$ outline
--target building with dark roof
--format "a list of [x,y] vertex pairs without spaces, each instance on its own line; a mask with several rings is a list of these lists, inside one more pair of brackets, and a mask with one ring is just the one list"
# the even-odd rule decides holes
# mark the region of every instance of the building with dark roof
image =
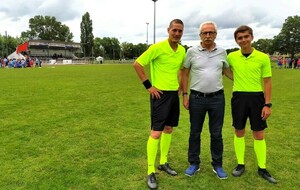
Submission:
[[81,52],[81,43],[67,42],[52,41],[46,40],[30,40],[20,45],[15,49],[17,53],[21,52],[22,54],[26,54],[30,57],[38,57],[48,59],[50,58],[55,59],[59,58],[70,59],[76,58],[75,54]]

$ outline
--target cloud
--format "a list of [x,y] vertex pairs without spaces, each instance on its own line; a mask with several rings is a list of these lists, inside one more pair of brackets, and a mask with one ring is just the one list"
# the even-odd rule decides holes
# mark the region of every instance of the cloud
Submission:
[[[31,0],[1,0],[0,15],[1,24],[0,35],[6,31],[11,36],[20,36],[21,32],[28,30],[28,23],[29,19],[37,15],[48,16],[54,16],[57,20],[68,26],[74,35],[74,41],[80,42],[80,23],[83,15],[88,11],[93,22],[93,32],[95,37],[116,37],[122,42],[127,42],[136,44],[141,43],[146,43],[147,23],[148,21],[148,39],[149,43],[153,43],[154,13],[154,4],[152,0],[129,0],[125,1],[119,0],[53,0],[49,1]],[[256,0],[249,1],[241,0],[188,0],[158,0],[156,3],[156,41],[167,38],[167,28],[171,20],[175,18],[183,19],[185,26],[182,42],[187,45],[194,45],[199,43],[199,33],[198,28],[201,22],[208,20],[212,20],[216,22],[218,26],[218,36],[216,41],[227,48],[236,46],[233,36],[235,28],[243,24],[253,27],[256,41],[259,38],[272,38],[279,33],[282,26],[288,16],[293,16],[300,13],[300,0],[264,0],[266,1]]]
[[50,1],[42,1],[43,3],[35,9],[35,13],[39,15],[43,15],[52,16],[56,17],[57,20],[61,22],[65,22],[73,19],[76,18],[80,19],[82,15],[78,8],[79,1],[74,0],[72,3],[71,3],[67,1],[56,0],[52,0]]

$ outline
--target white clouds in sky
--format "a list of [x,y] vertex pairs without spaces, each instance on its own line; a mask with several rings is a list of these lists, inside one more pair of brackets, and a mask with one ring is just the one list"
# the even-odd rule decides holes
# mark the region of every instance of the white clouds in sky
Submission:
[[[9,36],[20,36],[21,32],[28,30],[28,23],[29,19],[37,15],[50,16],[55,16],[57,20],[68,26],[74,35],[74,41],[80,42],[80,24],[82,16],[88,11],[93,22],[93,32],[95,37],[116,37],[122,42],[124,41],[136,44],[139,43],[146,43],[147,23],[148,22],[149,43],[153,43],[153,26],[154,4],[152,0],[66,0],[57,0],[45,1],[35,0],[1,0],[0,17],[1,23],[0,32],[3,36],[6,30]],[[233,37],[233,32],[238,25],[246,24],[254,28],[255,41],[261,38],[272,38],[279,33],[283,23],[288,16],[300,15],[300,0],[253,0],[251,1],[241,0],[158,0],[156,3],[156,41],[167,38],[167,28],[170,21],[175,18],[182,19],[185,24],[185,31],[182,39],[182,43],[188,45],[195,45],[199,43],[198,28],[200,23],[206,20],[214,20],[218,25],[218,36],[216,42],[226,48],[236,47]]]

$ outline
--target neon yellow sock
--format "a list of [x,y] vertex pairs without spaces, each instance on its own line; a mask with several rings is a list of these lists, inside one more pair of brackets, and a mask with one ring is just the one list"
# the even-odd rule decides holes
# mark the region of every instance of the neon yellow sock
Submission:
[[257,162],[259,167],[263,169],[266,169],[266,143],[265,139],[261,140],[254,140],[254,150],[256,154]]
[[159,139],[155,139],[150,136],[149,136],[147,144],[147,154],[148,170],[148,175],[152,174],[150,173],[155,173],[155,163],[158,147]]
[[171,139],[172,135],[167,133],[162,133],[160,143],[160,163],[161,165],[166,163],[168,160],[168,155],[170,147],[171,141]]
[[245,149],[245,138],[243,137],[237,137],[235,134],[234,137],[234,146],[237,159],[238,164],[244,165],[244,161]]

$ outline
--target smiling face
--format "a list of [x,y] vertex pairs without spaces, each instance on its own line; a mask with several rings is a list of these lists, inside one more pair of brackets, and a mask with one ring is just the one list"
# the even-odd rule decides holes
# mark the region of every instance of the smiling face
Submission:
[[251,44],[252,40],[254,39],[253,32],[252,28],[248,26],[244,25],[242,25],[236,29],[234,33],[234,37],[236,42],[240,47],[243,53],[244,52],[251,52],[252,49]]
[[168,28],[169,40],[170,43],[177,43],[175,44],[179,43],[183,34],[183,24],[176,22],[172,22]]
[[251,43],[253,39],[253,35],[248,31],[243,31],[245,32],[238,32],[236,35],[236,36],[235,40],[237,44],[242,48],[240,49],[244,49],[251,48]]

